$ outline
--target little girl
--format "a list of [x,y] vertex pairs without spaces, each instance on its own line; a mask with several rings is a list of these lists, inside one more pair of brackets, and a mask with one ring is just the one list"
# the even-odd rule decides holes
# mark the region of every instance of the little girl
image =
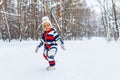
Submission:
[[47,68],[47,70],[55,69],[55,59],[54,58],[57,52],[57,46],[59,42],[60,44],[62,49],[65,50],[64,46],[64,42],[63,41],[57,32],[53,27],[48,17],[46,16],[45,15],[42,19],[42,25],[44,32],[42,36],[40,44],[37,46],[35,52],[38,52],[38,49],[42,46],[44,45],[44,50],[43,54],[44,58],[48,61],[49,65]]

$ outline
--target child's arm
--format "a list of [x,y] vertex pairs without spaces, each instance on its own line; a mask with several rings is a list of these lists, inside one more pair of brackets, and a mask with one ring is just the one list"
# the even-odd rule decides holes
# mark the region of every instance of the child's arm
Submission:
[[43,46],[43,42],[44,43],[42,39],[39,41],[41,41],[39,45],[37,46],[39,47]]
[[54,33],[55,41],[61,44],[65,44],[64,43],[62,39],[56,31]]
[[40,41],[40,43],[36,48],[35,52],[37,53],[40,47],[43,46],[44,42],[43,40],[43,36]]
[[60,44],[62,49],[65,50],[64,43],[62,39],[56,31],[54,33],[55,41],[59,43]]

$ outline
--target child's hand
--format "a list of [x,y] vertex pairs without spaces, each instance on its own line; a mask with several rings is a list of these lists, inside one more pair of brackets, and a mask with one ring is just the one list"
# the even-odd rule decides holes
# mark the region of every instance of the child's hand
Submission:
[[37,46],[35,52],[37,53],[39,49],[39,46]]
[[65,49],[64,44],[61,44],[61,47],[64,51]]

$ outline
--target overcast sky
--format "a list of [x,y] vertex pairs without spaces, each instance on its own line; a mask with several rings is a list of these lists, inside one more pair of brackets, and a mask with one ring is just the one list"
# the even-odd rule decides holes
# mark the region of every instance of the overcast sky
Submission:
[[88,7],[92,8],[98,13],[100,13],[100,8],[99,8],[97,0],[86,0],[86,2],[88,6]]
[[86,0],[86,1],[88,5],[89,6],[96,5],[96,0]]

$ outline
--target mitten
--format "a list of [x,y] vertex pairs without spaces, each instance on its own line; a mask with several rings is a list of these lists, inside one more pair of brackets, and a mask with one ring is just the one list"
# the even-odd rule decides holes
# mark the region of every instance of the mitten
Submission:
[[37,53],[39,49],[39,46],[37,46],[35,52]]
[[64,51],[65,49],[64,44],[61,44],[61,47]]

